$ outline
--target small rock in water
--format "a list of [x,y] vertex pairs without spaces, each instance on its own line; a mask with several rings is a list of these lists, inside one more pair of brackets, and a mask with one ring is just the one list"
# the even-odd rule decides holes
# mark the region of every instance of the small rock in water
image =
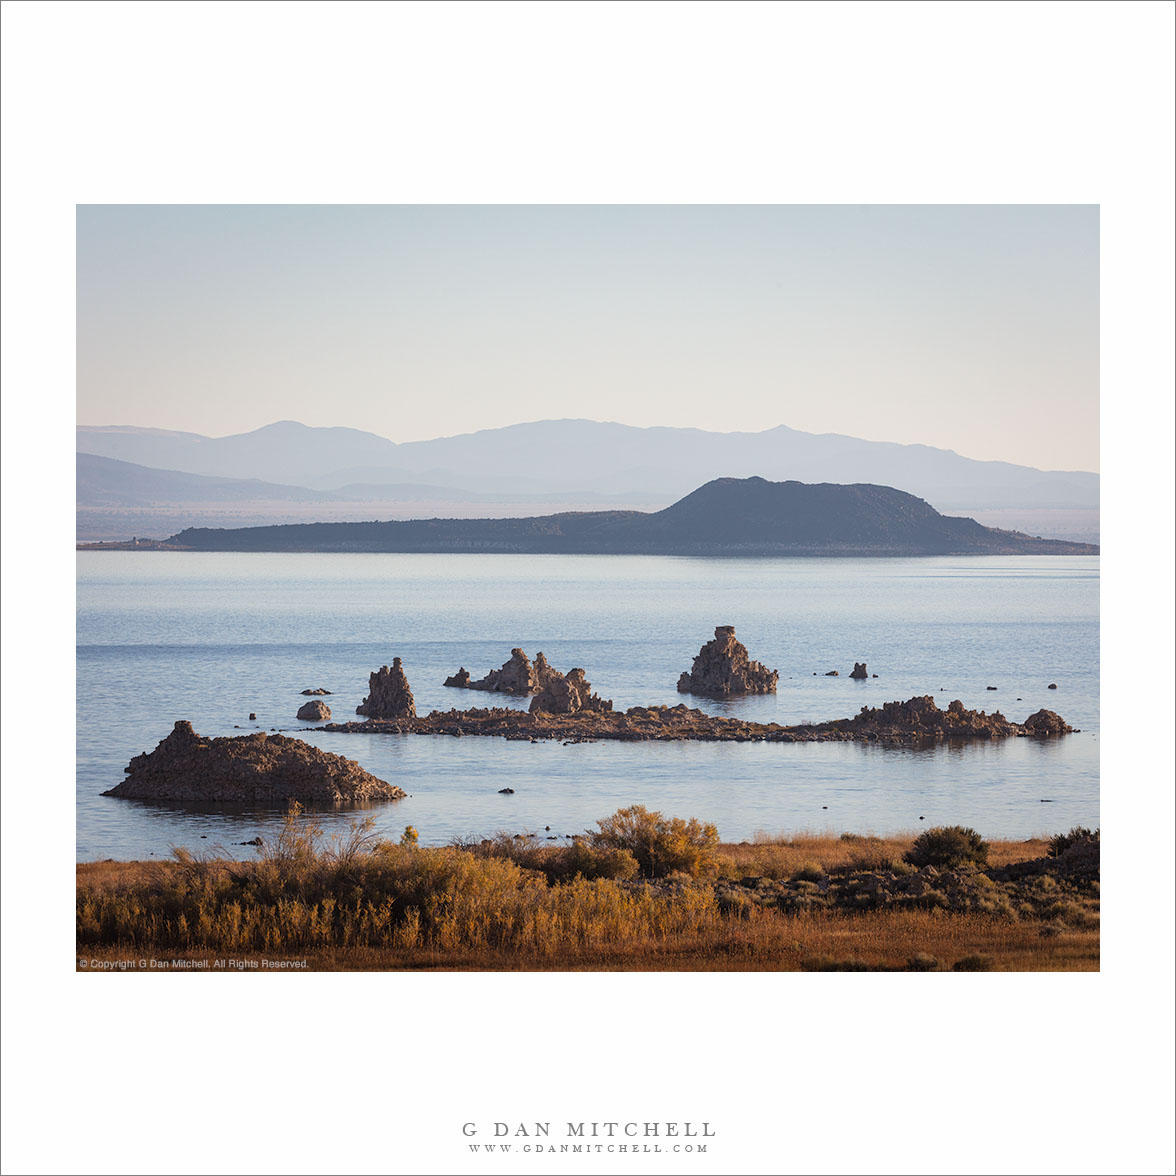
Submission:
[[1050,799],[1042,799],[1038,802],[1043,803],[1052,803],[1054,802]]
[[301,694],[305,696],[322,696],[331,695],[332,692],[323,688],[315,688],[302,690]]
[[994,686],[988,686],[985,688],[989,691],[996,691],[998,688]]
[[259,836],[251,840],[237,843],[242,846],[261,846],[263,843],[262,838]]
[[866,679],[868,676],[866,663],[855,663],[853,671],[848,676],[853,679]]
[[515,790],[509,787],[498,790],[499,794],[503,794],[508,795],[514,794]]
[[256,721],[257,717],[256,713],[250,712],[248,716],[249,720]]
[[331,719],[331,710],[326,704],[316,699],[301,705],[296,714],[296,718],[305,721],[325,721]]
[[1058,688],[1056,683],[1050,683],[1047,688],[1051,690],[1056,690]]
[[839,676],[839,672],[836,670],[833,670],[826,672],[825,676]]

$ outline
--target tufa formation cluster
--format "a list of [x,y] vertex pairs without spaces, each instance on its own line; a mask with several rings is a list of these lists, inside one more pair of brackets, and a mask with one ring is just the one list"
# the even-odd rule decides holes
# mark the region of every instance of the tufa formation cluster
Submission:
[[716,626],[714,639],[703,646],[693,662],[691,670],[681,674],[677,686],[679,692],[714,698],[729,698],[742,695],[777,692],[778,671],[768,669],[759,662],[751,661],[746,647],[736,640],[734,626]]
[[416,716],[415,702],[399,657],[395,657],[391,668],[385,666],[369,675],[369,694],[356,709],[357,714],[376,719],[412,718]]

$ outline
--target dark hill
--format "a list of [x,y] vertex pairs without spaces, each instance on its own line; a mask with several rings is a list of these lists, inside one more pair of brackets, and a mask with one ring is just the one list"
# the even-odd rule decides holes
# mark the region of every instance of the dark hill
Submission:
[[583,512],[514,519],[437,519],[396,522],[330,523],[227,529],[188,528],[168,542],[198,550],[239,551],[457,552],[728,555],[1097,554],[1096,546],[1038,539],[1020,533],[986,528],[971,519],[943,516],[914,495],[883,486],[772,482],[757,478],[713,480],[661,512],[648,514],[634,511]]

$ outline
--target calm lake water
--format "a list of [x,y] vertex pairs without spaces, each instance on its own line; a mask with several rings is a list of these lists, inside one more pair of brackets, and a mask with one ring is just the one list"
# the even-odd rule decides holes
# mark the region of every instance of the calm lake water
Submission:
[[[769,560],[596,556],[78,553],[77,639],[77,859],[164,857],[173,845],[203,850],[263,836],[278,814],[216,806],[197,808],[104,798],[135,754],[154,748],[181,717],[211,737],[260,728],[278,728],[350,758],[411,796],[368,810],[390,836],[412,823],[426,845],[506,830],[568,836],[629,803],[714,821],[725,841],[749,838],[757,831],[823,830],[889,833],[944,823],[971,824],[987,836],[1019,838],[1099,823],[1099,582],[1097,557]],[[442,687],[444,678],[463,665],[477,677],[506,661],[513,646],[544,654],[558,670],[581,665],[596,690],[619,706],[687,702],[708,711],[786,723],[850,716],[865,706],[927,693],[1022,720],[1041,706],[1056,710],[1082,733],[1048,743],[1029,740],[915,751],[848,744],[532,744],[493,739],[317,733],[294,718],[304,688],[326,687],[335,720],[352,719],[372,670],[401,656],[420,711],[529,702]],[[676,680],[718,624],[733,624],[752,657],[780,670],[778,694],[719,704],[677,695]],[[861,683],[846,677],[856,659],[879,676]],[[355,811],[323,816],[330,828],[354,819]]]

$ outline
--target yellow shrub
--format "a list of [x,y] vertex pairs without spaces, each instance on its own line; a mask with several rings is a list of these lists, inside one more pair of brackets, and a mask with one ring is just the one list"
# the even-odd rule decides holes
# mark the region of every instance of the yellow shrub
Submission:
[[679,871],[694,877],[717,872],[718,831],[713,823],[702,824],[696,819],[668,818],[659,812],[651,812],[640,804],[619,810],[611,816],[598,821],[599,831],[590,835],[591,845],[629,851],[637,861],[641,874],[648,877],[660,877]]

